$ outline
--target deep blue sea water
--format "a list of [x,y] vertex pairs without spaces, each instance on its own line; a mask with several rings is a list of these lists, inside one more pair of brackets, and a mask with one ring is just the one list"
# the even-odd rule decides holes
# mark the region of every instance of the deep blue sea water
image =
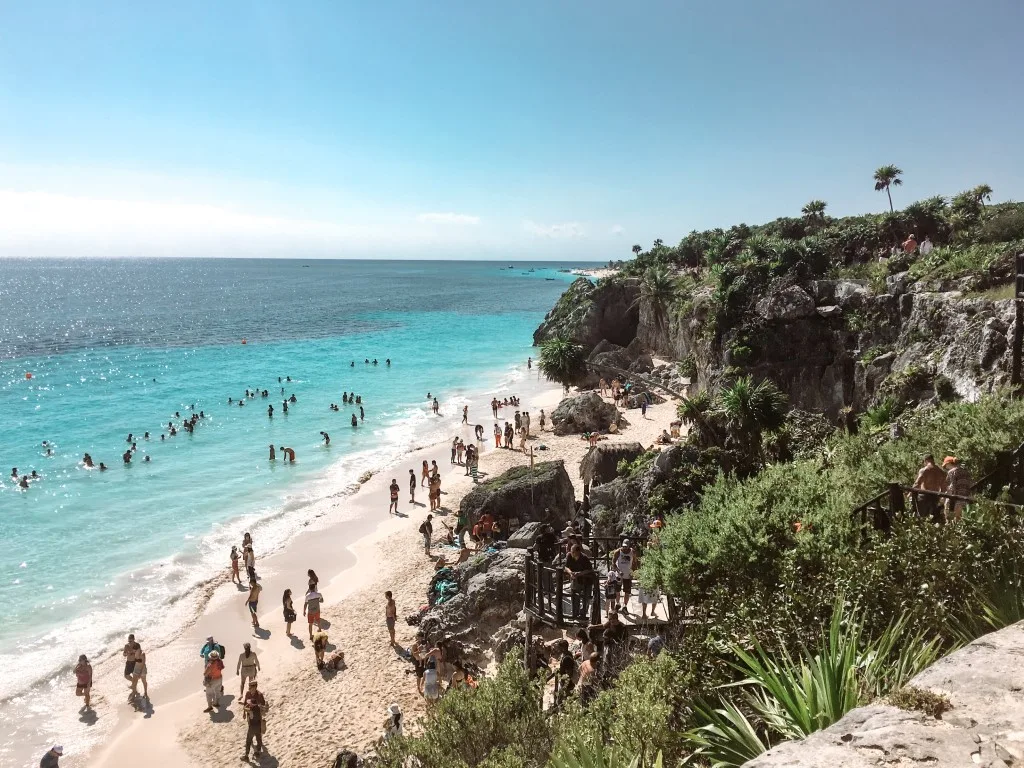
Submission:
[[[571,265],[474,262],[231,260],[18,260],[0,261],[0,593],[6,616],[0,627],[0,701],[63,668],[82,651],[103,647],[225,566],[226,551],[242,529],[263,525],[260,541],[282,543],[305,522],[304,511],[314,501],[418,446],[442,439],[457,421],[460,403],[473,393],[508,391],[523,375],[533,330],[572,278],[556,270]],[[342,405],[343,390],[361,394],[366,420],[354,429],[349,424],[354,408]],[[268,444],[294,447],[298,460],[293,466],[268,462]],[[10,479],[11,467],[43,477],[23,491]],[[202,410],[205,416],[191,436],[180,428],[182,418]],[[137,436],[137,450],[129,467],[122,462],[129,432]],[[438,394],[444,417],[429,416],[426,392]],[[87,470],[80,462],[86,451],[109,471]],[[271,393],[235,405],[247,388]],[[281,401],[294,393],[298,400],[284,415]],[[320,430],[330,433],[331,447],[323,447]],[[168,436],[168,420],[179,428],[176,437]]]

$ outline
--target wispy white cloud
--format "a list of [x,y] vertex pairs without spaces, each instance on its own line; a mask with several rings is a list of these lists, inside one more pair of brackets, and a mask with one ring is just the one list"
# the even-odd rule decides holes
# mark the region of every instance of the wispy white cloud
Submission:
[[428,213],[421,213],[416,217],[419,222],[426,223],[465,224],[478,224],[480,220],[479,216],[449,212],[432,212]]
[[624,234],[625,230],[621,224],[615,224],[609,229],[609,234],[616,236]]
[[544,225],[528,219],[523,221],[523,228],[529,233],[535,236],[556,239],[572,239],[585,237],[586,233],[582,224],[574,221]]

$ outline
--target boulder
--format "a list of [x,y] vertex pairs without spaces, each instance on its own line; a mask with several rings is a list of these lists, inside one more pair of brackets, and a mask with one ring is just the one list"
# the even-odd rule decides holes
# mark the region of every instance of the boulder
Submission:
[[789,321],[811,316],[815,314],[815,302],[808,293],[798,286],[789,286],[758,301],[756,308],[759,315],[766,320],[774,320]]
[[606,402],[595,392],[586,392],[562,400],[551,415],[552,428],[556,435],[576,434],[588,432],[606,432],[612,424],[619,425],[620,417],[618,409],[612,404]]
[[548,522],[560,531],[575,511],[574,490],[562,460],[536,463],[533,468],[526,466],[515,467],[494,478],[481,483],[464,497],[460,505],[460,514],[465,515],[472,525],[484,512],[489,513],[502,523],[506,532],[514,532],[525,522]]
[[511,535],[506,542],[509,549],[527,549],[532,547],[546,524],[542,522],[529,522],[522,526]]
[[526,552],[522,549],[507,549],[494,553],[478,555],[454,569],[460,588],[460,593],[444,603],[431,608],[420,620],[420,629],[431,643],[443,638],[454,637],[464,641],[488,636],[493,629],[510,621],[522,610],[525,599],[525,566]]
[[842,308],[836,305],[827,305],[825,306],[819,306],[816,311],[819,316],[825,319],[839,318],[842,314]]

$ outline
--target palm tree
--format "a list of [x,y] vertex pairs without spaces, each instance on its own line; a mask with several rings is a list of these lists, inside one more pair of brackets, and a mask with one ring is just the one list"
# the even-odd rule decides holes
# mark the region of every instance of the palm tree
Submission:
[[886,190],[890,204],[890,211],[894,213],[894,209],[892,201],[890,187],[902,185],[901,175],[903,171],[894,165],[887,165],[879,168],[874,172],[875,188],[876,191]]
[[659,238],[654,240],[653,247],[655,249],[661,248],[664,244],[663,240]]
[[639,255],[642,251],[642,247],[638,244],[634,244],[632,247],[632,251],[634,255],[635,256]]
[[993,190],[988,184],[982,184],[977,186],[971,191],[977,201],[983,208],[986,201],[990,201]]
[[825,210],[828,204],[824,201],[815,199],[807,203],[802,209],[802,213],[808,222],[821,223],[825,218]]
[[674,276],[663,266],[655,266],[647,270],[642,280],[640,294],[633,303],[634,308],[645,301],[651,309],[656,325],[660,326],[664,324],[668,308],[676,298],[677,286]]
[[565,337],[558,337],[544,342],[541,346],[538,362],[541,371],[548,380],[560,383],[567,392],[571,386],[580,382],[586,376],[586,353],[582,346]]
[[762,380],[755,385],[751,376],[743,376],[719,392],[719,409],[725,421],[729,439],[737,445],[753,452],[760,452],[762,433],[776,431],[784,425],[787,409],[787,398],[770,380]]

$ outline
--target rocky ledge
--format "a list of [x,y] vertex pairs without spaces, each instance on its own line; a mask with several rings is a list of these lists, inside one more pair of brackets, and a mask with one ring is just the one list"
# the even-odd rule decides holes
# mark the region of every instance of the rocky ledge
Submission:
[[854,709],[834,725],[800,741],[783,743],[744,765],[748,768],[874,768],[882,766],[949,768],[968,766],[1006,767],[1024,765],[1024,665],[1019,664],[1024,652],[1024,622],[982,637],[940,661],[916,677],[910,685],[947,696],[953,707],[937,719],[918,711],[908,711],[885,705],[875,705]]

